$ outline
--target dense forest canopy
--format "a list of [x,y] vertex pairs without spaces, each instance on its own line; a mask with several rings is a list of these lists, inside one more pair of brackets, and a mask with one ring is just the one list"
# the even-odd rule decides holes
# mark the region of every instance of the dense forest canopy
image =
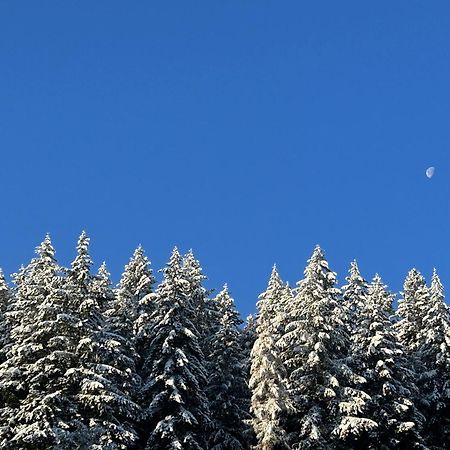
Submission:
[[242,322],[227,285],[214,294],[203,286],[206,278],[192,251],[183,255],[176,247],[157,278],[142,247],[135,249],[117,286],[113,286],[105,263],[93,274],[87,234],[80,234],[75,260],[67,267],[58,264],[49,235],[36,249],[35,257],[16,272],[10,285],[0,271],[0,449],[73,449],[222,450],[343,449],[450,449],[450,319],[440,278],[435,270],[429,284],[415,268],[408,273],[396,310],[393,297],[378,274],[368,282],[360,272],[356,261],[351,263],[345,285],[339,286],[321,248],[316,246],[301,278],[294,287],[283,281],[275,266],[271,272],[266,290],[258,297],[256,314]]

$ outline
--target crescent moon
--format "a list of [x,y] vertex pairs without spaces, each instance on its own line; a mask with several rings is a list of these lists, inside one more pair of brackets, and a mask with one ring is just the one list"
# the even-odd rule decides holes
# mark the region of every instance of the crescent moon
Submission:
[[433,177],[435,171],[435,167],[431,166],[433,167],[429,167],[426,171],[426,175],[429,179]]

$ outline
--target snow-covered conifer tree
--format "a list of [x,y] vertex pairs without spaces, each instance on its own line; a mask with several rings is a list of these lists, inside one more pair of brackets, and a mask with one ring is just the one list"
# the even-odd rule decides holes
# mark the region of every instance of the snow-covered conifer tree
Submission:
[[295,413],[289,416],[288,421],[289,440],[292,448],[307,449],[321,449],[332,448],[347,433],[350,426],[364,426],[360,421],[354,420],[349,424],[348,419],[354,412],[360,392],[349,388],[354,380],[354,375],[344,362],[349,343],[349,338],[344,325],[345,316],[339,290],[335,287],[336,274],[329,269],[328,264],[321,249],[317,246],[308,262],[304,275],[304,279],[299,282],[294,298],[289,302],[288,319],[284,334],[280,340],[283,361],[287,369],[289,393],[295,407]]
[[109,272],[105,261],[100,266],[97,272],[96,276],[93,277],[92,288],[91,286],[92,292],[95,296],[99,307],[102,312],[105,312],[109,307],[114,298],[114,292],[112,288],[112,284]]
[[12,294],[10,289],[6,281],[2,270],[0,268],[0,363],[5,360],[6,345],[10,342],[10,325],[6,314],[12,303]]
[[364,393],[359,399],[358,417],[364,426],[351,429],[344,442],[347,448],[382,450],[412,448],[423,448],[423,441],[420,434],[423,418],[412,401],[417,393],[413,374],[409,368],[407,359],[394,331],[391,320],[393,313],[392,303],[394,298],[387,290],[380,277],[376,275],[369,287],[365,300],[361,305],[355,323],[356,327],[352,339],[351,352],[352,366],[365,380],[360,386]]
[[214,450],[246,450],[249,436],[248,427],[246,423],[250,417],[247,408],[246,400],[248,393],[245,362],[242,357],[241,336],[240,326],[242,322],[235,308],[233,300],[230,295],[226,284],[223,289],[215,298],[220,319],[219,328],[215,334],[215,338],[212,344],[212,352],[211,357],[212,365],[208,380],[207,393],[209,400],[213,426],[209,440],[209,449]]
[[[250,314],[245,320],[243,328],[240,336],[241,340],[242,358],[245,370],[245,378],[247,382],[247,394],[243,400],[245,404],[245,409],[248,413],[251,409],[251,397],[252,393],[248,386],[250,378],[251,362],[251,352],[257,337],[257,319],[256,314]],[[251,448],[255,441],[254,431],[252,426],[248,426],[248,434],[247,441]],[[251,416],[247,424],[251,425],[252,421]]]
[[286,372],[281,359],[280,350],[277,344],[276,325],[279,321],[275,317],[278,313],[278,306],[284,293],[283,285],[275,266],[272,271],[267,290],[258,297],[257,336],[251,352],[251,373],[249,385],[252,393],[251,402],[252,423],[257,442],[255,450],[268,450],[289,449],[285,427],[285,419],[288,414],[293,412],[286,385]]
[[183,449],[198,450],[206,449],[205,435],[210,425],[209,410],[204,389],[206,385],[206,375],[203,363],[204,357],[199,344],[200,335],[195,323],[196,316],[195,305],[190,280],[186,279],[186,272],[182,266],[182,258],[175,247],[167,265],[163,270],[164,278],[154,294],[149,294],[156,306],[148,322],[146,334],[150,339],[146,356],[142,369],[143,385],[141,396],[141,403],[143,407],[142,429],[147,431],[145,448],[149,450]]
[[139,409],[132,399],[137,382],[136,375],[130,368],[135,364],[131,356],[127,354],[125,344],[121,337],[110,331],[102,314],[101,303],[111,298],[112,294],[106,268],[101,272],[99,278],[91,275],[92,262],[89,253],[89,239],[84,231],[78,241],[77,254],[68,273],[65,287],[72,310],[79,318],[78,342],[75,349],[78,365],[67,372],[80,415],[88,431],[83,437],[86,448],[99,449],[127,449],[136,444],[138,436],[133,423],[138,419]]
[[190,285],[189,289],[194,310],[196,327],[200,335],[202,350],[205,356],[209,355],[211,350],[209,347],[211,339],[215,334],[219,325],[220,316],[218,315],[216,302],[212,301],[208,296],[210,292],[204,287],[203,283],[207,278],[203,273],[199,262],[195,257],[191,249],[183,258],[182,263],[184,277]]
[[426,419],[424,432],[430,449],[445,449],[450,448],[450,320],[447,306],[444,299],[444,290],[438,275],[434,269],[430,290],[429,302],[426,307],[419,338],[420,345],[415,354],[420,363],[421,371],[418,378],[419,379],[420,393],[418,397],[421,409]]
[[366,302],[368,289],[368,283],[362,276],[360,272],[356,261],[352,261],[348,277],[346,278],[347,284],[342,287],[342,295],[347,316],[346,323],[347,321],[347,330],[351,336],[354,332],[358,317],[361,310],[364,306]]
[[247,380],[250,374],[251,358],[250,357],[252,348],[257,338],[257,318],[256,314],[250,314],[245,320],[244,326],[241,335],[241,347],[243,350],[243,356],[247,369]]
[[116,294],[114,299],[107,314],[108,321],[113,330],[125,339],[129,341],[133,341],[135,332],[139,327],[139,320],[144,323],[153,310],[152,306],[147,300],[146,296],[152,292],[155,281],[149,260],[146,256],[142,246],[138,246],[129,261],[125,268],[118,286],[116,290]]
[[[408,354],[412,357],[414,353],[421,345],[420,336],[423,336],[420,332],[423,326],[423,318],[425,314],[425,310],[429,301],[429,292],[424,278],[417,269],[412,269],[407,275],[404,284],[404,288],[397,312],[400,320],[396,323],[395,328],[398,334],[398,338]],[[418,363],[416,360],[414,364]]]
[[7,359],[0,367],[0,393],[2,401],[0,447],[6,449],[75,448],[75,442],[69,438],[70,433],[83,427],[68,423],[78,413],[68,393],[66,371],[76,363],[68,331],[77,327],[77,320],[72,318],[66,308],[66,298],[61,286],[61,281],[50,238],[48,235],[36,251],[37,257],[16,276],[15,300],[8,313],[11,320],[11,336],[12,340],[7,352]]

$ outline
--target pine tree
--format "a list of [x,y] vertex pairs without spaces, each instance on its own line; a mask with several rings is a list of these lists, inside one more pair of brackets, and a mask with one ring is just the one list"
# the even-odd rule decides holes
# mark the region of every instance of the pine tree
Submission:
[[226,284],[223,289],[215,298],[220,318],[220,324],[215,336],[212,348],[211,360],[213,364],[208,381],[207,392],[210,403],[210,408],[213,421],[213,428],[209,441],[209,449],[214,450],[243,450],[247,448],[247,442],[249,434],[246,422],[249,418],[249,414],[246,408],[247,386],[246,381],[245,364],[242,358],[241,335],[240,326],[242,322],[235,308],[233,300],[230,295]]
[[90,274],[92,263],[89,253],[89,239],[84,231],[78,241],[76,257],[71,265],[65,286],[72,310],[79,318],[78,344],[75,349],[78,365],[68,372],[72,391],[84,424],[89,431],[82,437],[78,435],[78,439],[84,439],[85,448],[100,449],[128,449],[134,446],[138,438],[134,425],[139,413],[139,407],[131,400],[136,384],[135,374],[129,369],[135,364],[126,351],[126,343],[116,334],[109,331],[101,310],[101,303],[112,297],[109,279],[105,265],[97,278]]
[[430,290],[429,301],[421,321],[422,325],[419,338],[420,345],[415,354],[420,363],[421,371],[419,375],[420,391],[419,397],[421,409],[426,418],[424,434],[427,438],[428,446],[432,449],[438,450],[450,448],[450,320],[444,298],[444,290],[438,275],[434,269]]
[[276,450],[289,448],[284,423],[286,415],[293,412],[286,386],[286,372],[282,362],[274,330],[275,317],[278,313],[277,307],[280,303],[283,292],[283,284],[274,266],[269,282],[267,290],[259,296],[257,323],[257,337],[251,352],[251,373],[249,385],[252,392],[251,403],[252,422],[257,442],[255,450]]
[[175,248],[167,265],[163,270],[164,278],[154,294],[149,294],[156,307],[148,322],[146,335],[150,337],[147,354],[142,369],[142,375],[144,383],[141,395],[141,404],[143,405],[142,430],[149,430],[145,445],[148,450],[184,449],[195,450],[205,450],[204,434],[208,429],[210,420],[208,406],[204,390],[206,383],[206,374],[203,365],[203,355],[199,345],[200,334],[195,325],[196,315],[194,293],[190,291],[191,285],[182,266],[182,259],[177,249]]
[[417,410],[412,400],[417,394],[413,373],[408,366],[408,362],[391,323],[393,296],[388,292],[380,277],[376,275],[369,287],[365,300],[361,306],[356,321],[356,328],[352,340],[351,352],[354,368],[366,381],[361,385],[365,395],[361,396],[358,417],[365,418],[365,426],[353,431],[345,442],[349,448],[381,450],[412,448],[424,448],[420,433],[423,417]]

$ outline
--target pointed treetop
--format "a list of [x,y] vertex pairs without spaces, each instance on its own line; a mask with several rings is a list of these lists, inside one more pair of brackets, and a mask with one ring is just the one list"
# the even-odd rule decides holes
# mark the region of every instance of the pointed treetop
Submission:
[[269,288],[281,287],[283,284],[283,282],[278,272],[276,265],[274,264],[272,268],[272,269],[268,285],[268,289]]
[[143,257],[145,254],[143,247],[140,243],[135,250],[133,254],[133,258],[136,259],[138,257]]
[[188,278],[195,283],[201,283],[208,278],[203,274],[201,265],[199,261],[195,257],[191,248],[188,253],[184,255],[182,259],[182,265],[184,270],[185,268]]
[[107,268],[106,262],[104,260],[98,270],[97,275],[101,280],[110,280],[110,274]]
[[219,292],[215,298],[215,299],[222,308],[222,309],[225,308],[230,307],[234,308],[234,299],[230,296],[230,292],[226,283],[223,287],[223,289]]
[[90,277],[90,270],[93,263],[90,257],[89,250],[89,242],[90,240],[85,231],[82,231],[77,244],[77,254],[71,265],[72,269],[71,271],[73,276],[80,281],[86,282]]
[[137,263],[142,262],[145,266],[149,265],[149,261],[147,257],[146,258],[144,249],[140,243],[137,248],[134,251],[128,263],[125,267],[125,270],[129,269],[135,266],[136,264]]
[[436,268],[433,268],[432,279],[432,284],[434,283],[443,285],[442,284],[440,280],[440,278],[437,272]]
[[432,298],[435,297],[442,299],[444,298],[444,288],[442,284],[439,276],[437,273],[436,269],[433,270],[431,285],[430,288],[430,293]]
[[[270,304],[277,300],[280,296],[284,286],[284,284],[279,275],[275,264],[272,269],[271,273],[266,290],[259,295],[259,301],[265,301],[267,300]],[[258,308],[262,308],[262,304],[257,303]]]
[[77,249],[81,249],[78,251],[82,251],[80,250],[86,248],[89,246],[90,239],[87,235],[87,233],[83,230],[78,238]]
[[171,258],[177,258],[175,259],[181,258],[181,255],[177,246],[174,246],[174,247],[171,254]]
[[201,271],[200,263],[199,262],[195,257],[192,249],[190,249],[183,257],[183,265],[186,267],[190,267],[198,269]]
[[173,249],[168,262],[165,268],[161,269],[163,273],[167,273],[173,270],[178,270],[181,268],[182,262],[182,258],[180,253],[176,245]]
[[417,269],[413,268],[408,273],[405,279],[402,294],[403,298],[402,302],[406,301],[408,302],[414,298],[426,295],[428,289],[426,285],[426,281],[423,276]]
[[9,290],[4,274],[2,269],[0,267],[0,293]]
[[35,252],[41,259],[49,259],[53,261],[55,260],[55,251],[53,247],[49,233],[47,233],[44,239],[39,246],[36,247]]
[[149,260],[145,255],[145,251],[140,244],[135,250],[129,261],[126,265],[123,272],[118,286],[120,295],[133,296],[137,296],[139,300],[152,291],[152,287],[155,282]]
[[314,259],[321,260],[325,258],[324,253],[319,244],[316,244],[312,255],[310,259]]
[[353,260],[351,263],[349,271],[349,277],[347,277],[348,282],[349,281],[354,279],[361,280],[362,280],[361,274],[356,260]]
[[363,276],[362,276],[358,266],[356,260],[353,260],[350,265],[349,272],[348,270],[349,274],[346,278],[348,285],[344,286],[343,287],[344,290],[351,288],[351,286],[359,286],[360,289],[364,289],[365,286],[367,282],[366,281]]
[[320,280],[321,285],[325,282],[324,289],[326,285],[330,287],[336,283],[336,273],[331,270],[326,259],[323,250],[317,244],[310,258],[304,271],[304,279],[298,282],[297,285],[299,289],[306,286],[310,285],[311,282],[315,283]]
[[[369,285],[369,295],[373,294],[375,292],[383,291],[387,292],[387,285],[385,285],[381,277],[377,272]],[[392,298],[394,295],[390,293],[388,293]]]
[[381,276],[380,276],[377,272],[373,278],[372,283],[373,284],[383,284]]
[[415,268],[412,268],[408,273],[405,280],[405,290],[407,285],[409,287],[414,287],[416,288],[420,286],[424,286],[426,284],[425,279],[421,273]]

